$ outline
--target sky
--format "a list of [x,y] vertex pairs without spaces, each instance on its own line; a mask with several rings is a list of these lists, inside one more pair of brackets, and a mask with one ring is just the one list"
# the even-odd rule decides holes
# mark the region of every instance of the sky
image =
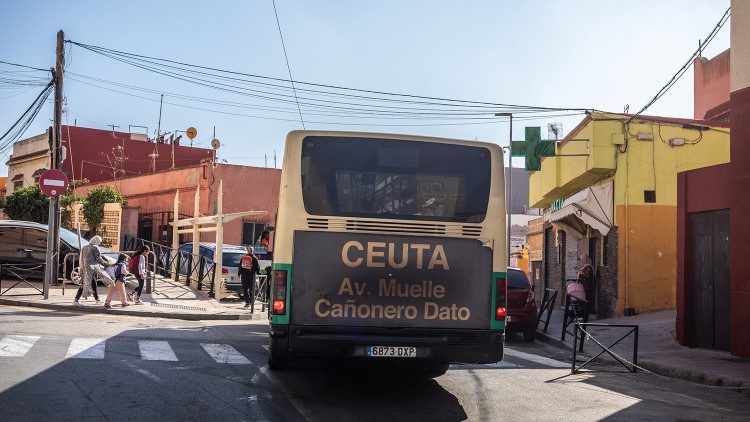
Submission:
[[[664,85],[710,32],[729,5],[729,0],[519,1],[459,1],[425,0],[402,1],[276,0],[276,7],[293,80],[297,81],[415,95],[486,102],[565,108],[590,108],[621,113],[628,104],[631,112],[637,111]],[[235,1],[33,1],[7,0],[0,10],[0,60],[44,68],[53,67],[56,31],[64,29],[66,39],[120,51],[244,73],[290,79],[271,0]],[[286,133],[303,127],[292,97],[275,103],[190,83],[143,70],[69,44],[66,48],[65,123],[82,126],[127,131],[129,125],[146,126],[153,137],[159,120],[159,93],[165,93],[161,124],[162,132],[197,128],[196,145],[207,147],[214,135],[222,142],[218,157],[231,163],[272,167],[274,151],[281,159]],[[419,134],[508,144],[508,123],[505,117],[474,121],[367,118],[320,116],[302,105],[306,129],[345,130]],[[645,114],[681,117],[693,117],[693,75],[691,70]],[[0,87],[0,134],[6,131],[41,91],[41,87]],[[513,122],[514,140],[521,140],[525,126],[541,126],[545,136],[547,123],[561,123],[565,134],[583,118],[579,114]],[[52,108],[50,99],[23,137],[41,133],[51,124]],[[703,52],[711,58],[729,47],[729,23]],[[0,175],[6,174],[8,154],[0,157]],[[198,97],[203,100],[190,100],[175,95]],[[524,165],[521,158],[513,160],[516,166]]]

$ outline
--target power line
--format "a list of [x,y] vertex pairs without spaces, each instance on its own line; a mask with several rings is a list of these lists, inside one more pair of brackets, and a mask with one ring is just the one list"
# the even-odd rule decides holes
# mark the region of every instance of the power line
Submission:
[[13,144],[17,140],[22,136],[34,120],[45,103],[52,91],[54,86],[54,82],[50,81],[47,86],[43,89],[26,110],[22,114],[0,138],[0,155],[3,155]]
[[0,63],[18,67],[26,68],[38,71],[47,72],[51,71],[48,69],[44,69],[27,65],[9,62],[0,60]]
[[678,70],[666,84],[658,91],[656,95],[643,106],[635,115],[639,115],[645,111],[667,92],[687,71],[694,60],[697,57],[701,54],[702,49],[706,47],[713,39],[719,31],[729,19],[730,15],[731,7],[724,12],[721,18],[703,42],[699,44],[698,48],[690,57]]
[[[590,108],[557,107],[534,106],[465,100],[389,92],[354,88],[318,83],[300,81],[274,77],[264,76],[186,63],[177,61],[125,52],[77,42],[68,39],[67,42],[96,53],[121,61],[125,61],[121,56],[136,58],[142,60],[153,60],[176,65],[253,78],[287,83],[292,82],[296,84],[353,92],[365,93],[385,96],[437,101],[442,101],[444,106],[458,106],[469,107],[474,106],[505,107],[523,109],[530,109],[542,111],[590,111]],[[376,99],[380,101],[406,101],[395,98],[381,98],[365,97],[371,99]],[[341,95],[352,95],[323,91],[315,91],[323,93]],[[212,75],[218,77],[227,78],[226,76]]]
[[294,93],[295,100],[299,114],[301,123],[305,130],[305,123],[303,118],[302,113],[294,84],[291,68],[289,62],[284,40],[276,7],[275,0],[272,0],[273,7],[280,38],[288,72],[291,85],[292,89]]

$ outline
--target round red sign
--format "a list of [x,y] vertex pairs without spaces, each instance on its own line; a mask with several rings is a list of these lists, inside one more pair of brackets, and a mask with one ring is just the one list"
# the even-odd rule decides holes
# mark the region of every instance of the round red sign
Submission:
[[39,186],[44,193],[49,196],[59,196],[67,189],[68,183],[68,178],[61,170],[50,169],[41,174],[39,181]]

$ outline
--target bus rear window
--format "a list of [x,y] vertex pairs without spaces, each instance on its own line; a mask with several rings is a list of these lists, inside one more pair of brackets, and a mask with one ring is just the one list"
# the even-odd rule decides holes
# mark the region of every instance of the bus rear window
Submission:
[[304,205],[307,212],[313,215],[382,218],[480,223],[484,220],[488,204],[491,174],[490,150],[480,147],[424,142],[384,139],[308,136],[303,140],[302,165],[302,185]]

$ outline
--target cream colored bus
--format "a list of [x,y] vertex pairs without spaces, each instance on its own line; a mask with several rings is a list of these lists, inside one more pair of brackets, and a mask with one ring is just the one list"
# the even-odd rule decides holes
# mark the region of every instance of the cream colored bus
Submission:
[[274,239],[274,261],[271,285],[269,368],[282,369],[296,358],[311,357],[387,362],[414,368],[434,376],[444,373],[450,363],[490,363],[502,360],[506,310],[506,223],[502,148],[493,144],[458,140],[394,134],[316,131],[293,131],[287,137],[282,170],[280,201]]

